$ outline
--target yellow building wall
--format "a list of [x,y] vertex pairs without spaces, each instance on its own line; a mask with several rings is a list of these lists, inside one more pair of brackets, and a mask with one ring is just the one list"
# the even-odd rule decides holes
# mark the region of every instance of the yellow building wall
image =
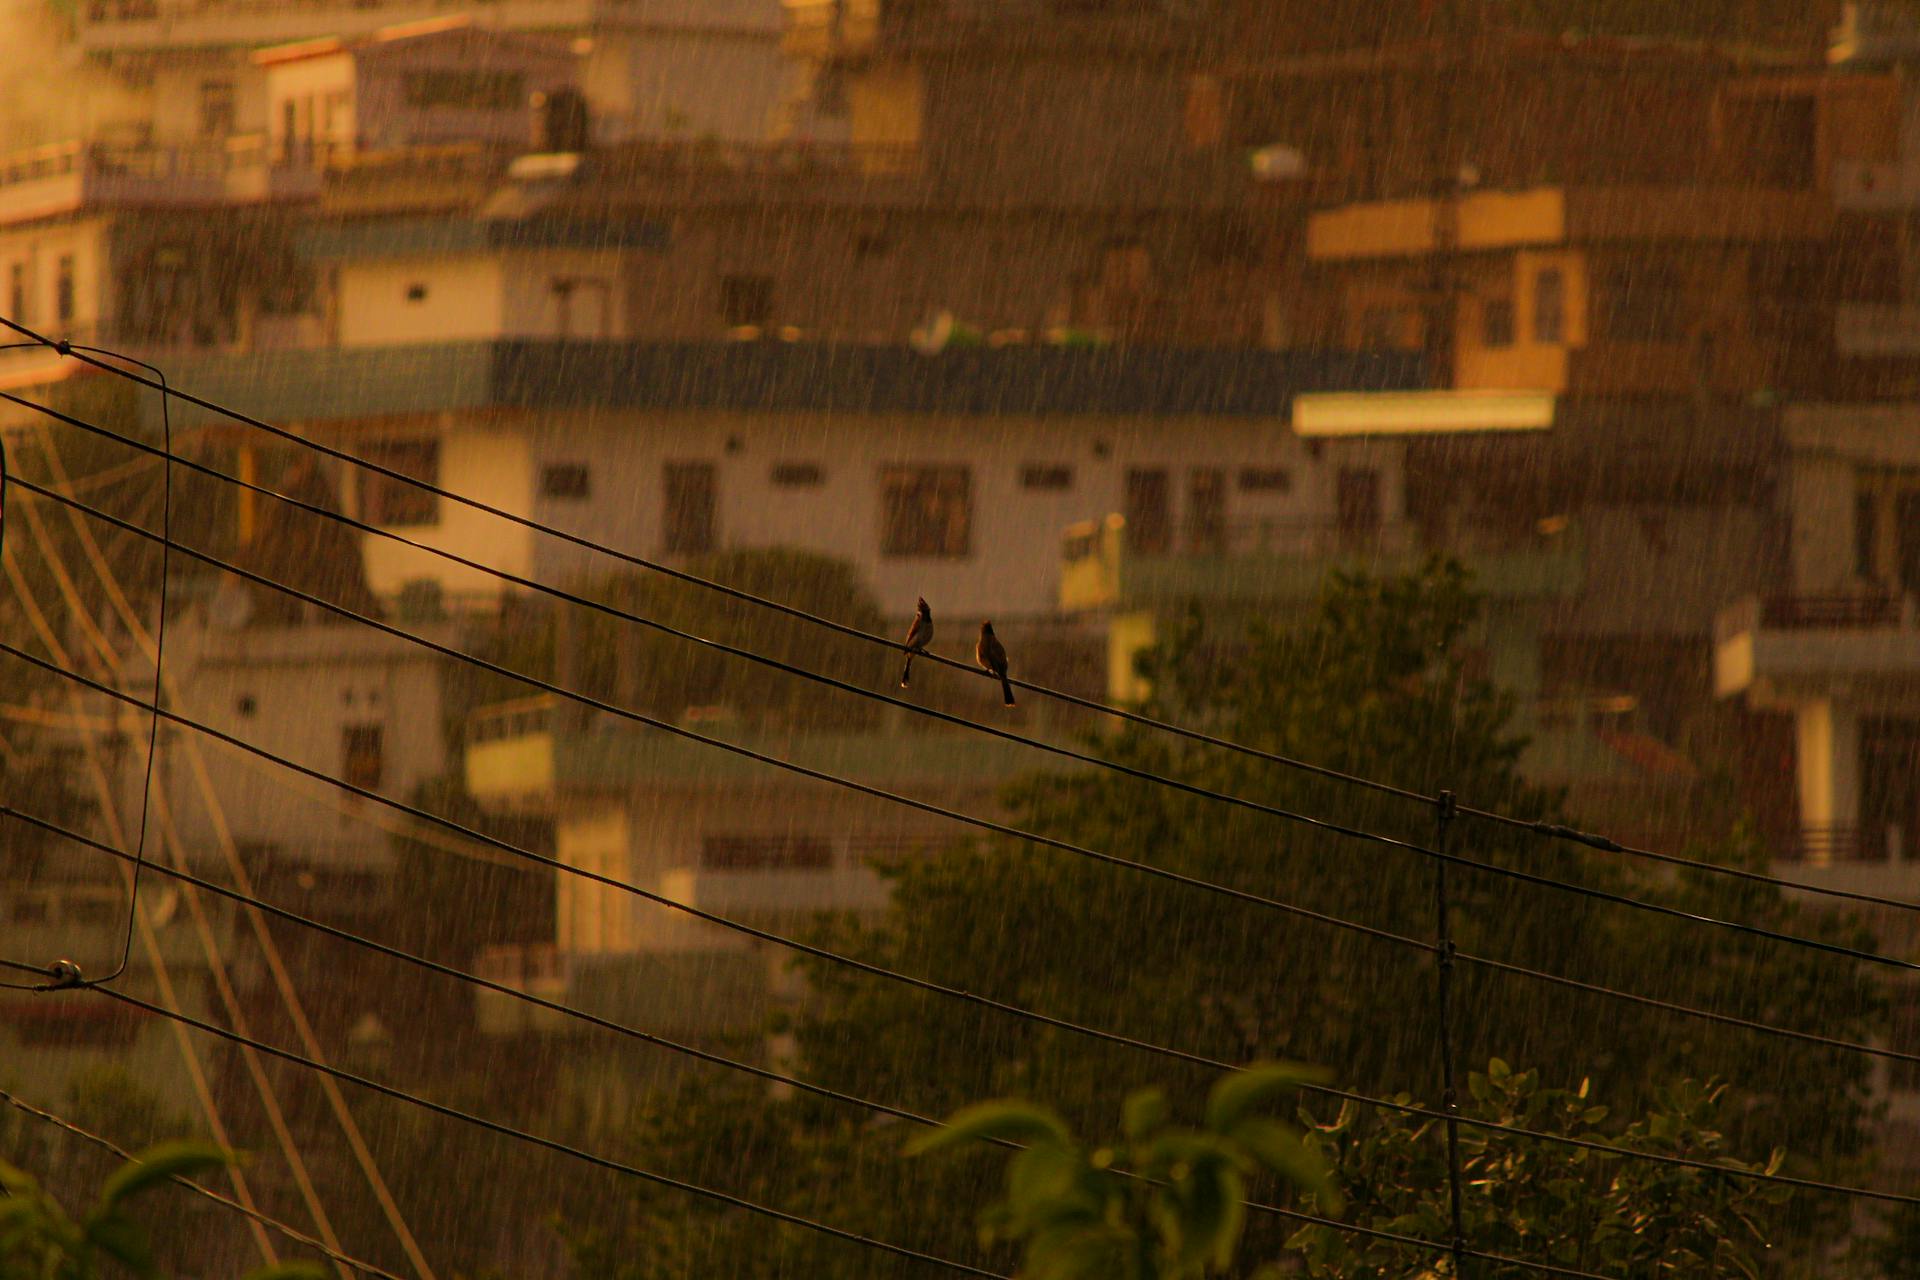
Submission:
[[[1487,280],[1463,301],[1456,334],[1455,385],[1461,389],[1545,390],[1563,394],[1569,387],[1569,352],[1587,345],[1591,289],[1584,255],[1576,250],[1521,250],[1502,266],[1498,279]],[[1538,282],[1542,273],[1558,269],[1562,280],[1561,341],[1554,344],[1537,341]],[[1485,343],[1484,311],[1487,300],[1510,295],[1514,309],[1514,343],[1504,347],[1490,347]]]

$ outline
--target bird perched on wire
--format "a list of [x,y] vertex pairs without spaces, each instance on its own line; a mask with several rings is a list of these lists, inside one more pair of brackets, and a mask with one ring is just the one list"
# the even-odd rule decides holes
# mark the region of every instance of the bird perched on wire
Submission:
[[976,647],[976,661],[978,665],[1000,679],[1005,707],[1012,707],[1016,705],[1012,687],[1008,678],[1008,659],[1005,649],[995,635],[990,621],[983,621]]
[[930,608],[924,598],[918,598],[916,616],[905,638],[907,654],[900,682],[902,688],[908,688],[913,656],[924,653],[933,636],[933,623]]

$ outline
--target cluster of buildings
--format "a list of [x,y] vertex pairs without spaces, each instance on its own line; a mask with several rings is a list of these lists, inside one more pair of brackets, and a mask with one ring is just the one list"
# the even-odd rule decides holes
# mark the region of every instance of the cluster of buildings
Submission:
[[[0,158],[0,312],[42,331],[142,355],[182,387],[483,503],[673,565],[725,551],[791,547],[844,561],[900,628],[925,595],[957,656],[970,621],[991,615],[1024,675],[1112,699],[1141,693],[1132,657],[1193,602],[1219,627],[1305,608],[1330,568],[1460,556],[1489,600],[1475,660],[1521,698],[1531,776],[1569,789],[1583,821],[1624,839],[1677,846],[1701,787],[1731,783],[1785,875],[1909,898],[1920,894],[1920,380],[1920,19],[1891,1],[1842,4],[1741,46],[1658,34],[1578,35],[1500,25],[1478,7],[1384,0],[1340,19],[1252,0],[502,0],[79,0],[63,33],[76,75],[107,77],[142,104],[137,123]],[[556,856],[712,912],[760,922],[883,901],[867,857],[952,837],[937,821],[742,764],[541,698],[486,702],[435,653],[230,586],[181,604],[169,653],[174,706],[227,732],[398,799],[452,776],[479,806],[545,824]],[[776,959],[657,907],[560,876],[544,940],[489,949],[486,972],[570,1002],[649,1011],[651,1029],[703,1036],[737,1029],[781,991]],[[251,866],[328,909],[376,911],[393,879],[393,831],[372,807],[214,753],[208,769],[169,731],[155,778],[188,861]],[[302,553],[313,527],[265,498],[223,508],[236,555],[333,578],[411,629],[469,648],[550,624],[567,670],[566,612],[492,576],[386,539],[342,533],[337,556]],[[544,583],[575,584],[618,568],[585,549],[176,404],[183,445],[277,488],[304,487],[367,523]],[[813,734],[707,704],[664,711],[810,764],[959,807],[984,810],[1030,757],[889,716]],[[0,389],[79,405],[103,376],[31,349],[0,353]],[[79,919],[97,884],[3,893],[14,922]],[[566,1035],[569,1029],[491,996],[475,1012],[489,1035]],[[154,397],[112,401],[128,431],[158,430]],[[120,761],[115,804],[137,813],[139,751]],[[1042,736],[1074,727],[1042,703],[1013,722]],[[658,1001],[673,982],[703,984],[703,1000]],[[181,949],[188,999],[209,980]]]

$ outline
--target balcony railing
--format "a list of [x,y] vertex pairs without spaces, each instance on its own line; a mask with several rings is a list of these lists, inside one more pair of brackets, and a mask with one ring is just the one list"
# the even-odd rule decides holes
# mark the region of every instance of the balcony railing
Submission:
[[1908,860],[1914,856],[1903,827],[1895,823],[1880,823],[1866,826],[1817,826],[1805,828],[1781,853],[1779,861],[1819,865],[1837,863],[1883,864]]
[[77,205],[90,198],[196,202],[243,199],[317,190],[317,179],[297,176],[303,167],[271,153],[264,135],[244,135],[213,143],[165,145],[70,141],[0,155],[0,213],[21,201],[33,206],[50,200]]
[[526,698],[480,707],[469,714],[467,724],[467,741],[470,746],[524,737],[550,731],[557,700],[553,694],[542,694]]

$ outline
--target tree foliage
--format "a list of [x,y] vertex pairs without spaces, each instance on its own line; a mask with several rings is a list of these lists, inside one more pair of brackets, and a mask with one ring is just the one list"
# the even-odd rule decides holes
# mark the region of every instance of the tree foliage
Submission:
[[[890,863],[891,905],[879,918],[822,920],[811,940],[861,958],[1061,1018],[1224,1061],[1291,1060],[1336,1064],[1343,1087],[1379,1096],[1437,1091],[1439,1066],[1433,954],[1006,839]],[[1865,1040],[1881,998],[1870,974],[1842,959],[1465,868],[1449,874],[1456,966],[1454,1032],[1461,1059],[1535,1062],[1542,1090],[1588,1088],[1612,1118],[1653,1112],[1676,1079],[1731,1080],[1743,1103],[1722,1117],[1725,1152],[1758,1162],[1788,1144],[1792,1170],[1854,1175],[1867,1144],[1870,1095],[1865,1059],[1489,969],[1470,960],[1478,955],[1719,1013]],[[1560,800],[1523,780],[1513,698],[1473,672],[1466,651],[1482,621],[1464,572],[1439,563],[1401,578],[1334,577],[1316,610],[1223,637],[1192,623],[1150,661],[1154,712],[1263,749],[1533,819],[1576,822]],[[1214,1081],[1210,1072],[809,960],[801,964],[813,996],[793,1023],[797,1072],[825,1085],[937,1115],[987,1097],[1046,1098],[1073,1128],[1092,1126],[1116,1104],[1115,1083],[1157,1071],[1174,1108],[1193,1107]],[[1214,803],[1100,770],[1035,774],[1005,797],[1013,822],[1031,830],[1421,940],[1433,937],[1434,865],[1416,852]],[[869,1119],[816,1098],[771,1102],[756,1090],[703,1083],[698,1107],[649,1113],[630,1140],[678,1173],[955,1257],[1000,1262],[956,1223],[951,1205],[985,1203],[993,1191],[976,1166],[901,1169],[877,1156]],[[1869,941],[1856,921],[1795,903],[1769,886],[1698,873],[1652,875],[1621,858],[1463,817],[1454,823],[1452,849],[1473,860],[1788,932],[1858,944]],[[1094,740],[1108,758],[1414,844],[1435,839],[1434,808],[1126,726]],[[739,1274],[825,1272],[845,1263],[838,1246],[785,1233],[769,1246],[762,1231],[681,1207],[670,1230],[686,1257]],[[1811,1249],[1846,1226],[1828,1198],[1771,1207],[1775,1254]],[[1706,859],[1759,866],[1758,845],[1733,832],[1719,846],[1688,851]],[[1248,1224],[1252,1256],[1279,1256],[1287,1234],[1270,1222]],[[725,1137],[708,1142],[699,1125],[725,1114]],[[634,1259],[623,1276],[675,1275]],[[765,1246],[757,1256],[737,1240],[742,1229]],[[621,1238],[619,1224],[596,1223],[603,1240]]]

